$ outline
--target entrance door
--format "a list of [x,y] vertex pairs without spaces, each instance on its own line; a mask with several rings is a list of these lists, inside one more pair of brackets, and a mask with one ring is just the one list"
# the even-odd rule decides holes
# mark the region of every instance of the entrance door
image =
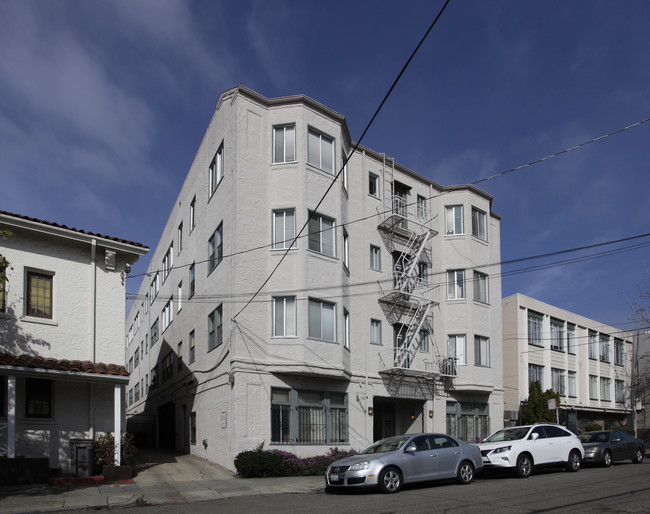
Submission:
[[173,401],[158,407],[158,447],[166,449],[175,449],[175,410]]
[[374,411],[373,416],[373,440],[375,441],[396,435],[395,430],[395,406],[394,402],[385,401],[379,398],[375,397],[373,401],[373,407]]

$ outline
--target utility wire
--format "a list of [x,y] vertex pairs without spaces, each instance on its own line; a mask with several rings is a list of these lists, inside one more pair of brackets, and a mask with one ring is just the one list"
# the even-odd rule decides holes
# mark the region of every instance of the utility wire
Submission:
[[[350,154],[353,155],[364,138],[367,132],[399,81],[417,52],[422,45],[448,5],[451,0],[447,0],[412,53],[404,65],[373,115],[355,146]],[[337,174],[324,193],[316,206],[311,212],[307,220],[298,233],[294,241],[299,237],[308,225],[312,217],[325,199],[328,194],[347,165],[348,157],[344,157],[342,166]],[[282,263],[288,254],[293,244],[286,250],[281,258],[271,272],[248,302],[232,317],[233,321],[242,313],[261,291],[270,280]]]

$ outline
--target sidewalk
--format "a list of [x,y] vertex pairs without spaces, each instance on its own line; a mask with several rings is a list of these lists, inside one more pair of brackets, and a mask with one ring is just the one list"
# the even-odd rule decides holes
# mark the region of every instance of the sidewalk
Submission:
[[137,463],[134,467],[135,478],[126,483],[108,484],[54,486],[42,484],[17,486],[0,486],[0,512],[40,512],[83,509],[110,509],[141,505],[152,505],[164,503],[184,503],[244,495],[291,493],[313,493],[324,488],[324,478],[320,476],[247,479],[237,478],[225,468],[192,455],[181,455],[171,451],[143,449],[138,452]]

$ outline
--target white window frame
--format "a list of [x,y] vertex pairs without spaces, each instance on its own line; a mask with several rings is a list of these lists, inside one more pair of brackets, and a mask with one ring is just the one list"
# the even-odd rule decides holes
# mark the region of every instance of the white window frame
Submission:
[[369,172],[368,177],[369,177],[368,192],[369,196],[376,198],[380,198],[380,184],[379,177],[376,173]]
[[[337,304],[313,298],[310,298],[308,302],[308,330],[309,338],[332,342],[337,342],[336,312],[337,308]],[[331,324],[327,326],[328,318]]]
[[615,379],[615,403],[625,403],[627,394],[626,389],[626,385],[624,380]]
[[183,222],[181,222],[178,226],[177,231],[178,247],[177,252],[177,256],[181,253],[183,246]]
[[556,368],[551,368],[552,385],[552,389],[557,393],[558,393],[562,396],[566,396],[566,387],[565,370],[560,369]]
[[600,377],[600,396],[601,394],[600,401],[611,401],[611,379],[607,377]]
[[473,236],[483,241],[488,241],[487,226],[487,213],[475,207],[472,207],[472,236]]
[[474,291],[474,300],[481,303],[488,304],[490,299],[489,294],[489,278],[487,274],[478,271],[474,271],[474,282],[473,287]]
[[370,318],[370,344],[377,345],[382,345],[382,331],[381,320]]
[[343,247],[342,254],[343,264],[348,271],[350,269],[349,260],[349,236],[344,227],[343,229]]
[[192,232],[196,225],[196,197],[193,197],[190,204],[190,213],[189,217],[190,221],[190,233]]
[[542,390],[544,390],[544,366],[536,364],[530,363],[528,365],[528,382],[529,386],[535,381],[539,381]]
[[625,344],[624,340],[614,338],[614,343],[615,365],[625,365]]
[[455,358],[458,365],[467,365],[467,339],[465,334],[449,334],[448,337],[448,356]]
[[527,316],[528,338],[528,344],[538,346],[543,346],[542,334],[543,326],[543,315],[532,311],[528,311]]
[[163,308],[161,313],[162,323],[162,332],[164,332],[169,326],[173,320],[173,300],[174,299],[170,298]]
[[224,143],[222,141],[209,166],[209,185],[210,197],[213,195],[224,176]]
[[567,353],[575,355],[576,353],[576,324],[567,323],[567,336],[566,340],[567,344]]
[[180,312],[182,308],[182,281],[178,283],[177,290],[177,311],[175,312]]
[[370,244],[370,269],[377,271],[381,271],[381,248],[377,246]]
[[208,241],[208,275],[219,265],[223,258],[223,224],[221,222]]
[[[295,337],[297,334],[297,304],[295,296],[281,296],[277,297],[273,297],[272,310],[272,337]],[[278,316],[281,316],[281,323],[278,323]]]
[[295,240],[296,234],[296,216],[294,208],[289,208],[287,209],[282,209],[274,210],[272,216],[273,220],[272,225],[273,250],[285,250],[289,248],[296,248],[296,244]]
[[564,352],[566,348],[565,349],[564,326],[565,326],[563,321],[551,317],[550,324],[550,345],[551,349],[558,351]]
[[464,235],[464,222],[463,205],[451,205],[445,207],[445,229],[445,235]]
[[350,350],[350,315],[348,311],[344,308],[343,313],[344,347],[348,350]]
[[568,396],[572,398],[577,398],[577,371],[568,371],[567,376]]
[[589,375],[589,394],[590,400],[598,400],[599,398],[598,394],[599,390],[599,386],[598,377],[594,375]]
[[[308,164],[330,174],[334,174],[335,160],[335,150],[334,139],[327,135],[317,130],[310,127],[308,130]],[[329,163],[323,158],[327,153],[331,153],[329,159]]]
[[419,337],[418,344],[418,351],[426,353],[430,352],[430,335],[429,330],[425,329],[420,329],[418,336]]
[[475,366],[486,367],[491,367],[490,358],[490,338],[483,336],[475,335],[474,339],[475,341]]
[[588,339],[589,359],[598,360],[599,356],[598,336],[596,332],[590,330],[588,333]]
[[466,299],[465,274],[465,270],[461,269],[456,270],[447,270],[447,299],[452,300]]
[[[336,257],[336,223],[335,219],[310,211],[310,216],[308,224],[308,249],[330,257]],[[328,253],[323,241],[329,241],[332,253]],[[330,226],[324,226],[328,224]]]
[[[272,156],[272,163],[275,164],[291,163],[296,162],[296,128],[295,123],[287,123],[289,124],[276,125],[273,127]],[[277,140],[280,133],[282,134],[282,141]],[[281,143],[282,149],[278,148],[278,143]]]
[[220,346],[223,342],[223,304],[219,304],[208,316],[208,352],[209,352]]

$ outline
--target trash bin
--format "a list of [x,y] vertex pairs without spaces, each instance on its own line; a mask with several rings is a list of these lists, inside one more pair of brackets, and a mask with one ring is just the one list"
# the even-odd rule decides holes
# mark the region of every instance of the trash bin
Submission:
[[94,441],[91,439],[70,439],[69,443],[71,455],[71,469],[74,476],[84,477],[93,475],[94,461]]

